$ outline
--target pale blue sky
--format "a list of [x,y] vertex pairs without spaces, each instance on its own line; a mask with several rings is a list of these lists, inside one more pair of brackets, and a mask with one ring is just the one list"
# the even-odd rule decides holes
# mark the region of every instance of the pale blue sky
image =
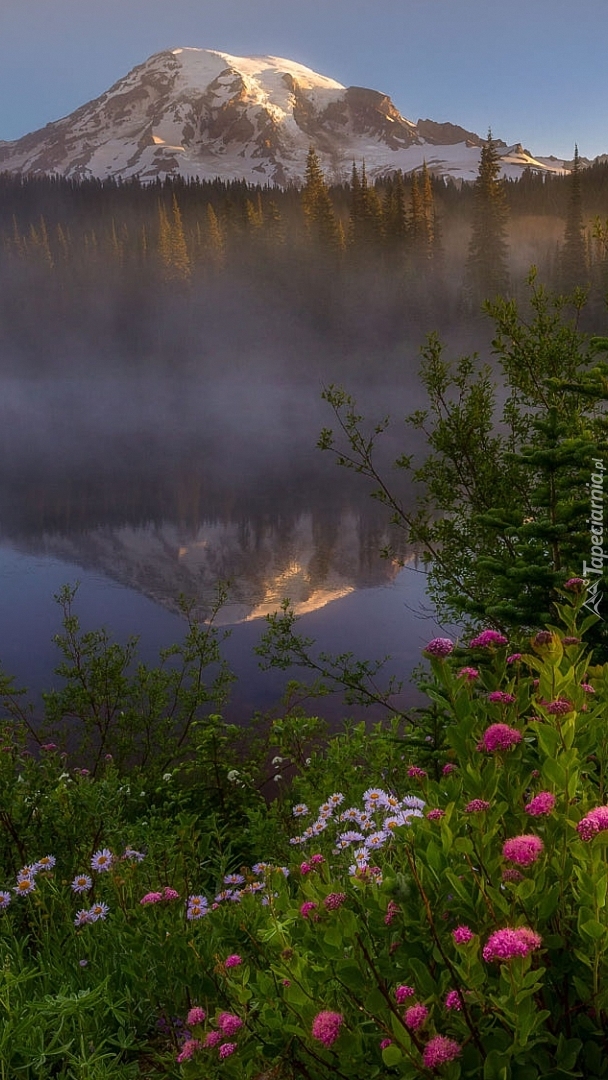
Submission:
[[0,0],[0,140],[18,137],[68,113],[105,90],[132,67],[164,48],[187,46],[213,48],[239,55],[270,54],[288,57],[348,85],[367,86],[389,94],[400,111],[415,122],[419,117],[456,123],[484,135],[489,127],[508,143],[520,141],[534,153],[571,157],[575,141],[584,157],[608,152],[608,0],[375,0],[151,0]]

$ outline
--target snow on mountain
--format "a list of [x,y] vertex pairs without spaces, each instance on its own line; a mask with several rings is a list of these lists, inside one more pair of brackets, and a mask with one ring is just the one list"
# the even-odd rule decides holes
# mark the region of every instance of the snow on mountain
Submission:
[[[372,89],[346,87],[295,62],[277,57],[237,57],[220,51],[191,48],[178,48],[153,55],[97,98],[63,118],[17,140],[0,143],[0,170],[81,178],[139,177],[143,182],[176,174],[188,178],[235,180],[282,185],[302,182],[309,145],[314,144],[328,179],[334,183],[348,179],[353,161],[364,162],[371,179],[400,169],[406,172],[420,168],[425,160],[432,172],[470,181],[477,173],[482,138],[456,125],[425,120],[414,123],[400,114],[389,97]],[[517,177],[527,167],[540,172],[563,172],[569,164],[554,158],[535,158],[520,145],[498,144],[504,176]]]

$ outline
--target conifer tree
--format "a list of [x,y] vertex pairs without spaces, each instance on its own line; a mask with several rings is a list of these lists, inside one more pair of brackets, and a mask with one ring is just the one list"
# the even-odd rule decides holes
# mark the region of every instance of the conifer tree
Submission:
[[507,209],[504,188],[500,178],[500,162],[495,143],[489,130],[487,140],[481,150],[479,169],[475,185],[473,223],[466,268],[466,291],[471,305],[477,306],[486,299],[508,291],[509,285],[507,231]]
[[340,232],[327,186],[324,179],[318,156],[312,144],[308,152],[305,174],[305,182],[302,194],[302,203],[309,239],[323,250],[330,252],[337,252],[341,250],[342,244]]
[[570,176],[570,188],[563,246],[560,255],[560,288],[569,293],[578,286],[582,286],[587,282],[589,266],[583,218],[581,184],[581,170],[578,146],[575,145],[573,167]]

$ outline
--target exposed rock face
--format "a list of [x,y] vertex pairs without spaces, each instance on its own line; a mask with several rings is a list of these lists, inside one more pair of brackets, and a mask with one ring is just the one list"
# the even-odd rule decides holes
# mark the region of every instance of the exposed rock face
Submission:
[[[103,94],[66,117],[12,142],[0,142],[0,169],[21,173],[53,173],[69,177],[138,177],[145,181],[170,175],[288,185],[303,180],[307,150],[314,143],[330,181],[347,180],[353,161],[364,162],[371,178],[401,169],[406,172],[420,168],[425,159],[432,171],[470,180],[476,176],[482,138],[455,124],[421,120],[416,124],[402,116],[385,93],[359,87],[347,88],[296,63],[275,57],[235,57],[226,53],[200,49],[177,49],[158,53],[131,71]],[[502,142],[503,174],[517,177],[526,166],[541,171],[563,171],[564,163],[554,159],[535,159],[520,146],[507,147]]]

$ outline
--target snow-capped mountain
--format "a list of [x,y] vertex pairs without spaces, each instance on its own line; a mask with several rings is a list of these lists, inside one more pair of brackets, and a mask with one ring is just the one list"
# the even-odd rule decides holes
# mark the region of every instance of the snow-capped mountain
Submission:
[[[467,180],[476,177],[482,138],[456,125],[425,120],[414,123],[400,114],[389,97],[372,89],[345,86],[292,61],[275,57],[236,57],[223,52],[192,48],[178,48],[153,55],[97,98],[67,116],[17,140],[0,143],[0,170],[22,173],[48,173],[81,178],[139,177],[143,182],[171,175],[285,185],[303,180],[307,151],[313,143],[330,182],[348,179],[353,161],[364,162],[371,178],[402,169],[405,173],[420,167],[425,159],[432,172]],[[535,158],[520,145],[509,146],[498,144],[504,176],[518,177],[526,166],[540,172],[562,172],[569,164],[554,158]]]

